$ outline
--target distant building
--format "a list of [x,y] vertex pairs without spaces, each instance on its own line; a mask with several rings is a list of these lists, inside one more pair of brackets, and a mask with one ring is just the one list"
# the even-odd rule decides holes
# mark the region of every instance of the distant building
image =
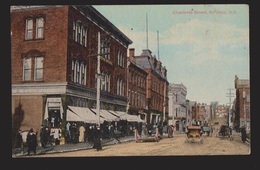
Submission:
[[190,119],[188,119],[190,111],[189,102],[188,103],[186,98],[187,92],[187,88],[181,83],[182,84],[178,84],[170,83],[169,86],[168,97],[169,95],[169,114],[172,118],[172,120],[171,125],[172,123],[175,127],[176,131],[182,131],[185,126],[186,120],[189,125]]
[[226,105],[222,104],[224,105],[217,105],[216,108],[215,113],[216,111],[216,117],[227,117],[229,107],[230,106]]

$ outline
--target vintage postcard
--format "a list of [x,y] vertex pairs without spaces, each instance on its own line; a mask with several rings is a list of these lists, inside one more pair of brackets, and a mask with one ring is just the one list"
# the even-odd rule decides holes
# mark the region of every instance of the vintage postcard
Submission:
[[165,156],[169,157],[188,156],[247,156],[251,154],[250,69],[249,22],[249,4],[172,4],[144,5],[10,5],[10,20],[12,88],[12,158],[89,157],[150,157]]

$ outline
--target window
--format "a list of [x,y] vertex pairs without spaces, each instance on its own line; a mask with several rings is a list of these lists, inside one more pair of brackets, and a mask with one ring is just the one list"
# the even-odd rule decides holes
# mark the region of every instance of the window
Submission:
[[102,57],[103,57],[107,59],[110,59],[110,53],[109,55],[110,51],[110,43],[108,38],[106,37],[102,37],[101,40],[100,44],[101,52],[100,50]]
[[[44,18],[42,17],[37,17],[36,19],[34,18],[30,18],[26,19],[25,37],[26,40],[31,40],[35,38],[36,39],[43,39],[44,37]],[[34,26],[35,23],[35,28]],[[35,31],[35,35],[34,33]]]
[[123,83],[122,79],[119,78],[117,81],[117,95],[123,95]]
[[28,40],[33,39],[33,19],[30,18],[26,20],[26,28],[25,39]]
[[76,73],[75,78],[76,78],[75,82],[78,83],[79,83],[79,78],[80,74],[79,63],[80,62],[76,61],[75,66],[75,75]]
[[80,76],[81,74],[80,79],[80,84],[86,85],[86,67],[83,62],[82,64],[81,62],[80,71]]
[[76,27],[76,34],[77,32],[76,37],[76,42],[79,42],[80,44],[81,38],[81,25],[78,21]]
[[120,51],[118,51],[118,57],[117,55],[118,61],[118,65],[124,68],[124,62],[123,53]]
[[74,41],[84,46],[85,48],[87,45],[87,28],[83,23],[82,25],[81,21],[76,21],[78,22],[73,21],[73,34],[72,36]]
[[86,40],[87,36],[87,31],[85,26],[83,26],[82,29],[82,45],[86,47],[87,45],[87,38]]
[[74,82],[74,69],[75,71],[74,66],[74,61],[72,61],[72,68],[71,81]]
[[81,64],[77,59],[76,61],[72,61],[72,70],[71,81],[77,83],[84,85],[86,85],[86,72],[87,68],[86,64],[83,63],[85,62],[81,62]]
[[42,80],[43,78],[43,57],[35,57],[35,80]]
[[110,92],[110,74],[102,72],[104,73],[100,74],[102,75],[101,80],[101,90],[105,91]]
[[76,40],[76,25],[74,20],[73,22],[73,40],[77,41]]
[[43,79],[43,70],[44,54],[36,50],[31,50],[23,56],[23,81],[29,81],[33,80],[35,81],[39,81]]
[[41,17],[40,17],[36,19],[36,39],[38,39],[43,38],[44,24],[44,19]]
[[31,58],[24,58],[23,61],[23,79],[24,81],[28,81],[31,80]]

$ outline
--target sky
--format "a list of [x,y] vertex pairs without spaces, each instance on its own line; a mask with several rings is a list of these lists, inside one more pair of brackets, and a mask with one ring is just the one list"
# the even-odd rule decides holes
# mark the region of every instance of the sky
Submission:
[[[153,55],[163,63],[161,64],[167,68],[167,78],[169,83],[182,84],[187,87],[187,94],[186,99],[197,102],[210,104],[210,102],[216,101],[220,104],[228,104],[230,100],[228,94],[230,89],[233,97],[235,95],[235,89],[234,85],[235,75],[240,79],[250,79],[250,73],[249,38],[249,7],[245,4],[234,4],[184,5],[179,5],[95,5],[93,6],[128,37],[134,42],[128,48],[135,48],[135,55],[140,55],[143,49],[150,49]],[[234,99],[232,96],[231,103]]]

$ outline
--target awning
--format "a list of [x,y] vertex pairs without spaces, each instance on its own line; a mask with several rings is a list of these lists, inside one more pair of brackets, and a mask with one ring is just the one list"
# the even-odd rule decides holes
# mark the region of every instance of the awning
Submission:
[[121,120],[127,120],[129,122],[144,122],[144,120],[143,120],[139,117],[136,115],[132,115],[125,113],[127,112],[117,111],[108,111],[111,112],[119,116]]
[[[68,106],[67,113],[67,115],[66,120],[69,121],[75,121],[89,123],[94,123],[92,124],[98,123],[98,116],[93,113],[89,108],[82,107]],[[100,123],[103,123],[104,121],[104,120],[101,116],[100,118]]]
[[[119,121],[120,119],[116,116],[115,116],[106,110],[100,109],[100,115],[103,119],[104,117],[104,120],[110,122],[115,121]],[[97,109],[91,109],[91,110],[97,114]]]

